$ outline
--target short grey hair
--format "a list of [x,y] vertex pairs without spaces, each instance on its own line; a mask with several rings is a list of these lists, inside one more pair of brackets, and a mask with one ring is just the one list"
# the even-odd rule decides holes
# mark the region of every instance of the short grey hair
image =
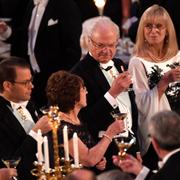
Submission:
[[169,150],[173,150],[180,147],[180,117],[176,112],[170,111],[163,111],[156,114],[148,121],[148,125],[150,136],[151,136],[156,139],[157,142],[162,149]]
[[125,172],[120,171],[122,170],[117,169],[115,170],[111,170],[104,172],[97,176],[97,180],[133,180],[134,178],[129,174]]
[[90,37],[92,37],[93,33],[97,30],[95,29],[101,28],[105,28],[110,27],[115,30],[117,38],[118,40],[120,36],[120,31],[118,25],[113,22],[110,18],[104,17],[103,16],[101,17],[96,19],[96,20],[93,25],[89,34]]

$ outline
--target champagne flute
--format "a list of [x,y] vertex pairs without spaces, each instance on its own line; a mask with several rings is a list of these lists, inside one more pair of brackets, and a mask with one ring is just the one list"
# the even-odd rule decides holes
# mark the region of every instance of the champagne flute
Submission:
[[[18,165],[21,159],[21,157],[6,157],[1,159],[3,163],[4,163],[7,168],[15,168],[15,170]],[[14,176],[13,175],[12,179],[16,180],[19,178]]]
[[[125,90],[125,91],[129,91],[127,92],[132,91],[133,91],[132,85],[131,83],[130,87]],[[125,70],[123,66],[119,66],[121,67],[121,71],[124,72],[125,72]],[[132,81],[132,78],[131,79]]]
[[114,139],[117,146],[119,150],[118,154],[120,158],[120,160],[124,160],[125,159],[127,150],[134,144],[136,143],[136,138],[133,136],[129,136],[131,137],[117,137]]
[[41,114],[47,115],[49,111],[50,110],[48,106],[44,106],[40,108],[40,111],[43,113]]
[[[116,120],[125,120],[127,117],[127,113],[123,113],[119,112],[119,109],[118,111],[116,110],[112,111],[110,112],[112,113],[110,113],[112,117]],[[125,133],[125,134],[129,135],[126,133],[127,131],[126,128],[126,121],[124,122],[125,124],[125,130],[124,132],[119,134],[115,136],[114,137],[114,138],[119,137],[123,137],[123,133],[125,132]]]

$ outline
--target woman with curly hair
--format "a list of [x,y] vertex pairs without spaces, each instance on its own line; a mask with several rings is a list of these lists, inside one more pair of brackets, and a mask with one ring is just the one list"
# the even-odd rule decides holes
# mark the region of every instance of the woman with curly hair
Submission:
[[99,170],[104,170],[106,165],[106,161],[104,155],[107,149],[111,142],[113,137],[124,130],[124,121],[115,121],[108,127],[103,136],[101,140],[96,144],[94,142],[92,137],[89,133],[85,125],[79,120],[78,114],[81,109],[86,106],[86,97],[87,91],[83,81],[79,76],[69,73],[65,71],[59,71],[52,74],[49,79],[47,85],[47,95],[49,103],[52,106],[56,105],[59,107],[61,120],[61,124],[58,131],[59,143],[62,144],[63,142],[63,129],[66,124],[68,129],[69,149],[69,153],[73,158],[73,141],[72,137],[74,132],[77,132],[78,138],[79,156],[80,162],[83,166],[87,167],[91,167],[96,166]]

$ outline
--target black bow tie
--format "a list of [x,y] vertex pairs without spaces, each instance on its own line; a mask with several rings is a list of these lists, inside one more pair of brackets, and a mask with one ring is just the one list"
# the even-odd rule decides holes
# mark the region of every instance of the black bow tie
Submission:
[[109,66],[105,68],[102,67],[100,68],[106,71],[108,71],[114,66]]

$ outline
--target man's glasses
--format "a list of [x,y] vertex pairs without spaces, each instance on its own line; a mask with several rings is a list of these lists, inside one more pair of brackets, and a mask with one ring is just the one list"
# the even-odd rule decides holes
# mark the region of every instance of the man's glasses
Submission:
[[148,31],[152,31],[153,28],[158,29],[156,30],[161,31],[165,29],[165,26],[163,24],[157,23],[158,24],[147,23],[146,25],[145,23],[145,27]]
[[107,44],[99,43],[95,42],[92,38],[89,38],[95,48],[99,49],[110,48],[116,48],[118,44],[118,42],[117,41],[111,44]]
[[33,80],[33,76],[31,79],[23,81],[19,82],[21,81],[12,81],[12,83],[19,84],[24,85],[22,86],[28,87],[31,83],[32,85]]

